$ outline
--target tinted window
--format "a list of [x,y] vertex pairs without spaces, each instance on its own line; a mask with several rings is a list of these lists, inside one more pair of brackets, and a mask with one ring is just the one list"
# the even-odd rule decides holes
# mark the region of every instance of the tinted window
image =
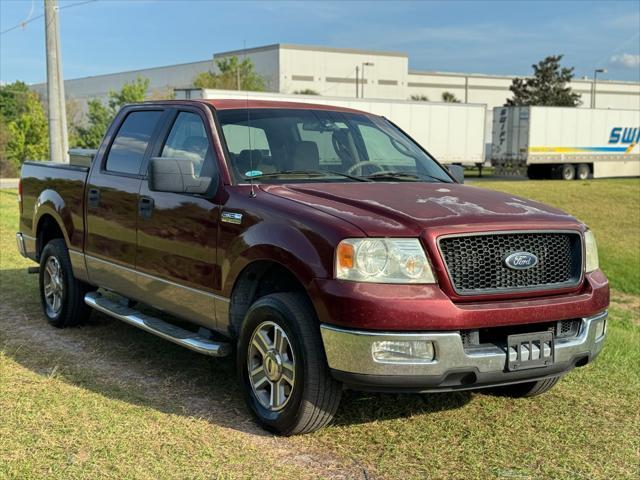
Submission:
[[204,163],[208,165],[213,163],[213,157],[209,142],[203,122],[200,116],[196,114],[188,112],[180,112],[177,117],[164,146],[161,155],[163,157],[191,160],[193,163],[195,176],[200,176]]
[[139,111],[130,113],[126,118],[120,128],[113,142],[106,161],[106,170],[120,173],[131,174],[138,174],[147,146],[159,119],[163,112],[161,111]]

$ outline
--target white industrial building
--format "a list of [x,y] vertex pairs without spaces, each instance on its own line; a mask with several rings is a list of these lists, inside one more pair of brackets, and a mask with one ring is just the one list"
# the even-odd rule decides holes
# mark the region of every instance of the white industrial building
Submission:
[[[514,77],[468,73],[453,73],[409,70],[409,57],[404,53],[282,44],[276,44],[261,47],[218,53],[210,60],[66,80],[65,93],[83,103],[90,98],[106,98],[110,90],[119,90],[123,84],[141,76],[149,79],[151,96],[162,96],[175,89],[191,88],[194,77],[199,73],[216,69],[215,60],[234,55],[241,59],[250,58],[258,74],[263,77],[266,91],[290,94],[298,91],[310,89],[321,95],[333,97],[356,97],[356,75],[358,75],[358,94],[366,98],[407,100],[416,95],[422,95],[433,101],[441,101],[443,92],[451,92],[462,102],[486,104],[488,113],[495,106],[502,106],[511,95],[509,88]],[[605,80],[598,80],[596,86],[596,107],[601,108],[617,108],[640,109],[640,83]],[[582,95],[582,107],[590,107],[594,82],[589,79],[577,79],[572,82],[573,90]],[[46,83],[31,86],[40,93],[46,96]]]

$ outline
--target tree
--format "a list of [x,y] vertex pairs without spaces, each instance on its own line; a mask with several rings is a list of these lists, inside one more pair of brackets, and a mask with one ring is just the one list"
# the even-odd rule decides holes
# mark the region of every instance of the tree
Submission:
[[215,73],[211,71],[198,74],[193,81],[193,85],[198,88],[204,88],[234,90],[259,91],[264,91],[264,80],[254,71],[254,66],[251,60],[246,58],[240,62],[236,56],[231,56],[216,60],[216,65],[219,73]]
[[452,93],[448,91],[444,91],[446,92],[443,92],[441,97],[443,102],[450,103],[461,103],[461,101]]
[[514,78],[510,90],[513,94],[513,98],[507,100],[506,106],[514,105],[525,106],[533,105],[538,106],[568,106],[573,107],[578,106],[582,103],[580,94],[574,93],[568,84],[574,76],[574,67],[563,67],[559,64],[564,55],[547,56],[537,64],[532,65],[534,72],[533,77],[525,78]]
[[28,98],[30,91],[28,87],[24,82],[16,81],[15,83],[0,86],[0,116],[7,122],[15,120],[21,115],[27,111]]
[[429,98],[425,95],[419,94],[415,94],[410,96],[410,99],[414,101],[425,101],[425,102],[429,101]]
[[309,95],[320,95],[318,92],[312,89],[306,88],[308,89],[297,90],[293,92],[294,94]]
[[107,129],[120,108],[125,104],[141,102],[145,100],[145,96],[149,86],[149,80],[145,78],[137,77],[135,81],[124,84],[120,92],[110,91],[107,106],[106,106],[98,99],[93,99],[88,102],[88,108],[87,121],[86,125],[74,125],[73,130],[76,135],[76,146],[87,148],[98,148]]
[[[5,103],[6,97],[3,101],[2,117],[0,117],[0,127],[2,131],[0,135],[0,164],[3,175],[12,175],[17,173],[21,164],[26,160],[40,160],[48,158],[48,129],[46,116],[38,95],[34,92],[28,90],[25,92],[20,88],[14,92],[21,91],[20,97]],[[9,106],[8,111],[3,110],[5,105]],[[11,88],[11,84],[5,87]]]

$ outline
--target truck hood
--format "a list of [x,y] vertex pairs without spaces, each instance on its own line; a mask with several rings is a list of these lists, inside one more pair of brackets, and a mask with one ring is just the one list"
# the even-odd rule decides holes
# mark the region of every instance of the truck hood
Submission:
[[564,212],[541,203],[508,194],[465,185],[411,182],[383,183],[320,183],[272,185],[261,185],[261,189],[270,194],[291,200],[322,211],[349,222],[358,227],[368,236],[416,236],[426,229],[459,227],[465,229],[481,224],[490,230],[540,228],[548,229],[563,228],[579,228],[579,222]]

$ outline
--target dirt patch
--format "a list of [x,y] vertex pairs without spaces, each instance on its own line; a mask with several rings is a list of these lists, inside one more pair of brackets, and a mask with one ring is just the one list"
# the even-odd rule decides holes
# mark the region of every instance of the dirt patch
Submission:
[[632,320],[635,325],[640,325],[640,296],[625,293],[616,291],[612,291],[611,296],[611,306],[624,311],[628,312],[632,314]]
[[[0,348],[22,365],[42,375],[49,376],[78,377],[64,373],[79,371],[80,375],[91,376],[91,381],[81,386],[101,392],[101,385],[105,387],[104,394],[113,396],[113,390],[131,393],[138,400],[124,399],[151,406],[164,412],[204,419],[226,429],[226,434],[238,436],[239,446],[248,441],[270,453],[268,457],[279,459],[283,464],[300,466],[312,478],[323,477],[351,479],[374,477],[353,460],[329,451],[318,451],[296,445],[293,440],[271,435],[259,427],[245,407],[236,384],[233,363],[229,360],[212,360],[168,343],[94,311],[89,323],[83,327],[59,330],[49,326],[39,311],[33,308],[22,308],[5,299],[0,306]],[[193,365],[193,375],[185,369],[183,365]]]

